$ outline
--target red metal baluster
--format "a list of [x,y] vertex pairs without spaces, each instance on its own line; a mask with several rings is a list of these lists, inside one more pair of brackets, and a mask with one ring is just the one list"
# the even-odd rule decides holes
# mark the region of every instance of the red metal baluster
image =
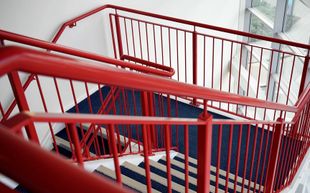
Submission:
[[272,154],[272,159],[269,161],[267,169],[266,182],[264,189],[264,193],[266,193],[273,192],[274,182],[275,184],[276,168],[277,170],[276,166],[278,161],[280,151],[279,153],[279,151],[282,138],[283,128],[283,120],[280,118],[278,118],[277,121],[278,123],[275,128],[274,135],[272,142],[270,153],[271,156]]
[[218,148],[217,155],[217,161],[216,174],[216,178],[215,193],[218,193],[219,189],[219,172],[221,168],[220,169],[221,165],[221,152],[222,136],[222,129],[223,125],[221,124],[220,123],[218,130],[218,137],[217,150]]
[[147,128],[146,125],[142,125],[143,144],[144,147],[143,150],[144,162],[145,172],[146,180],[147,192],[150,193],[152,192],[151,178],[150,173],[150,168],[149,159],[148,157],[150,153],[148,152],[148,148],[144,148],[146,147],[149,147],[148,142],[147,132]]
[[81,150],[80,143],[78,135],[76,126],[74,125],[76,124],[69,124],[68,126],[71,138],[72,138],[72,141],[74,146],[74,150],[78,165],[79,164],[82,168],[83,166],[83,161],[82,154]]
[[185,193],[188,193],[189,189],[189,172],[188,168],[189,164],[188,158],[189,154],[189,140],[188,125],[184,125],[184,154],[185,160],[184,165],[185,175],[184,173],[185,177]]
[[[197,40],[197,33],[195,29],[195,28],[194,26],[194,30],[192,34],[192,39],[193,43],[192,44],[193,48],[192,46],[193,58],[193,75],[192,73],[193,79],[193,85],[197,85],[197,62],[198,52],[197,43],[198,45]],[[193,98],[193,105],[197,105],[197,98]]]
[[121,172],[120,168],[118,154],[115,137],[115,128],[113,124],[109,124],[108,126],[109,136],[110,145],[111,149],[110,149],[113,156],[114,165],[116,177],[116,180],[121,186],[122,182]]
[[225,188],[225,192],[228,192],[228,185],[229,179],[231,160],[231,153],[232,145],[233,129],[233,124],[231,124],[229,130],[229,134],[228,149],[227,161],[226,174]]
[[171,168],[170,153],[170,147],[171,141],[170,143],[171,133],[169,125],[165,125],[165,133],[166,149],[165,147],[166,153],[166,164],[167,180],[167,188],[169,193],[172,193],[172,188],[171,184],[172,184],[171,172]]

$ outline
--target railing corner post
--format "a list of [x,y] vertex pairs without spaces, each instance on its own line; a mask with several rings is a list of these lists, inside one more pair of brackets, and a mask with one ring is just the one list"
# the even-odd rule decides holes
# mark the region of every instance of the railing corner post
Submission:
[[278,118],[277,121],[278,122],[275,126],[274,134],[273,139],[271,143],[270,154],[272,157],[269,162],[268,165],[266,175],[266,180],[264,189],[264,193],[269,193],[273,192],[273,190],[276,174],[277,166],[278,158],[279,160],[281,142],[283,130],[283,125],[284,120],[282,118]]
[[212,115],[208,114],[203,114],[203,117],[199,118],[206,122],[206,124],[204,125],[199,125],[198,128],[198,142],[197,151],[198,155],[197,156],[198,160],[197,187],[197,192],[199,193],[203,193],[210,192],[210,175],[211,157],[212,135]]

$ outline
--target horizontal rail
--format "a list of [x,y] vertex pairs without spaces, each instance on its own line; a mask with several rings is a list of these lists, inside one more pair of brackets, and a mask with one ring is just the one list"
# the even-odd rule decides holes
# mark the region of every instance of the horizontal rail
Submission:
[[[93,64],[47,53],[28,49],[11,46],[12,47],[7,47],[1,48],[0,58],[2,58],[0,65],[0,75],[15,71],[22,71],[50,76],[54,76],[62,78],[106,84],[107,83],[111,85],[138,89],[146,91],[165,93],[180,96],[185,96],[222,102],[227,102],[237,104],[263,108],[293,112],[297,111],[296,107],[266,101],[215,90],[178,82],[174,80],[158,77],[151,75],[129,72],[125,70],[97,64]],[[110,61],[112,64],[115,60],[111,59]],[[68,69],[70,69],[70,73],[68,73]]]
[[56,34],[53,40],[53,42],[57,42],[57,41],[67,26],[68,27],[73,26],[77,22],[83,19],[99,12],[103,10],[108,8],[116,10],[119,10],[142,15],[161,19],[170,21],[189,25],[197,27],[205,28],[217,31],[248,37],[277,43],[282,44],[290,45],[291,46],[298,47],[306,49],[310,49],[310,45],[294,42],[265,36],[261,35],[254,34],[237,30],[230,29],[222,27],[215,26],[186,20],[162,15],[138,10],[119,6],[108,4],[106,5],[105,5],[90,11],[77,17],[66,22],[62,25]]
[[177,118],[157,117],[135,116],[113,115],[91,114],[61,113],[48,113],[26,112],[22,112],[2,123],[6,126],[9,127],[13,130],[17,129],[31,122],[48,122],[73,124],[78,123],[85,123],[108,124],[116,124],[122,125],[122,124],[126,125],[131,124],[145,124],[180,125],[204,125],[207,123],[199,119],[191,118]]
[[143,66],[137,65],[132,63],[126,62],[108,57],[92,53],[86,52],[81,50],[59,45],[45,41],[25,36],[18,34],[0,30],[0,39],[5,40],[16,42],[41,48],[58,52],[76,56],[85,58],[97,61],[104,62],[108,64],[122,67],[126,67],[135,70],[146,73],[149,73],[157,75],[171,77],[174,73],[174,69],[169,67],[165,67],[161,65],[154,65],[153,63],[152,67],[155,67],[159,69],[150,68],[145,66]]

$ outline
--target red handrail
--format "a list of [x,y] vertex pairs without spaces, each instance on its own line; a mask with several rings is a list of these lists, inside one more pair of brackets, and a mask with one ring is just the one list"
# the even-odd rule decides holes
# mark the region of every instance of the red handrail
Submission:
[[[171,77],[174,73],[174,69],[166,66],[161,65],[154,63],[150,63],[151,68],[127,62],[96,54],[87,52],[77,49],[71,48],[66,46],[60,45],[37,39],[6,31],[0,30],[0,39],[5,40],[11,41],[28,45],[54,51],[71,55],[89,59],[101,62],[104,62],[111,65],[119,66],[124,68],[128,68],[142,72],[157,75]],[[148,61],[146,61],[142,64],[148,65]]]
[[237,35],[245,36],[246,37],[258,39],[272,42],[289,45],[291,46],[298,47],[310,50],[310,45],[305,44],[296,42],[289,41],[281,39],[254,34],[237,30],[230,29],[222,27],[205,24],[200,23],[168,16],[152,13],[124,7],[108,4],[103,6],[102,6],[90,11],[83,14],[64,23],[60,28],[53,39],[52,42],[57,42],[57,41],[63,32],[66,28],[72,26],[70,27],[75,26],[77,22],[92,15],[97,13],[108,8],[116,10],[119,10],[142,15],[161,19],[179,23],[190,25],[192,26],[205,28],[213,30],[232,34]]
[[[133,88],[148,91],[164,93],[180,96],[185,96],[208,100],[223,102],[228,102],[233,104],[237,104],[263,108],[283,111],[296,112],[297,108],[293,106],[284,105],[253,98],[247,97],[207,88],[181,83],[174,80],[143,74],[139,74],[131,72],[125,70],[97,64],[93,64],[64,57],[38,51],[13,46],[1,48],[0,58],[2,59],[0,62],[0,75],[15,71],[23,71],[33,73],[70,79],[98,83],[114,85],[129,88]],[[107,63],[114,63],[116,60],[107,58]],[[70,69],[70,73],[68,73],[67,69]]]
[[1,173],[16,181],[30,192],[51,193],[64,193],[73,192],[78,193],[93,192],[91,193],[114,192],[124,193],[132,192],[128,189],[125,189],[109,180],[105,180],[101,177],[89,173],[65,160],[59,156],[52,154],[36,145],[25,140],[13,134],[6,128],[0,125],[0,150],[1,154],[0,159],[0,169]]

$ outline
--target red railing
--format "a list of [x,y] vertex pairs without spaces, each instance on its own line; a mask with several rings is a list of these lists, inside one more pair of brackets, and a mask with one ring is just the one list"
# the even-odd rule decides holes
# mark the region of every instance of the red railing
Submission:
[[[145,170],[147,178],[147,190],[151,193],[151,179],[148,163],[149,149],[153,150],[153,141],[148,139],[151,135],[148,128],[155,128],[159,126],[163,128],[164,144],[160,150],[166,152],[167,162],[167,178],[168,190],[172,191],[169,156],[171,148],[171,130],[175,126],[183,127],[185,160],[189,157],[189,125],[198,128],[197,142],[198,164],[198,192],[210,192],[209,180],[210,168],[216,166],[216,184],[215,188],[217,192],[219,185],[219,170],[225,169],[227,173],[225,182],[226,191],[231,180],[230,173],[235,173],[234,190],[245,191],[245,187],[250,187],[267,192],[278,191],[289,185],[309,147],[309,87],[305,90],[296,106],[284,105],[210,89],[182,83],[169,79],[131,72],[123,69],[114,68],[102,65],[88,63],[44,52],[15,47],[3,47],[0,53],[0,76],[8,74],[17,103],[21,112],[29,110],[29,97],[26,98],[17,72],[23,72],[35,74],[36,78],[41,77],[60,78],[69,82],[80,81],[87,84],[93,83],[111,88],[110,97],[112,101],[114,97],[123,98],[115,94],[120,88],[135,89],[135,91],[150,92],[181,97],[190,97],[205,101],[205,111],[199,119],[192,119],[128,116],[107,115],[57,114],[50,113],[45,109],[46,113],[23,113],[3,122],[5,126],[18,133],[25,126],[29,139],[39,143],[38,137],[36,133],[37,123],[45,123],[50,126],[54,122],[62,123],[67,127],[71,145],[72,159],[82,165],[84,161],[106,157],[97,156],[89,157],[87,147],[83,146],[83,141],[78,138],[77,126],[87,122],[97,126],[105,125],[111,152],[108,156],[113,157],[118,182],[122,183],[118,157],[120,153],[118,149],[119,140],[116,131],[117,126],[140,126],[142,139],[138,140],[143,148],[138,152],[142,151],[145,161]],[[234,104],[245,105],[257,108],[270,109],[281,112],[296,113],[295,122],[285,122],[280,118],[276,121],[262,121],[250,120],[246,121],[222,120],[213,120],[207,113],[207,100]],[[30,183],[25,179],[12,173],[16,170],[12,168],[7,170],[5,174],[23,184]],[[227,154],[220,151],[223,140],[228,140]],[[212,161],[211,149],[217,151],[216,162]],[[214,130],[217,134],[218,143],[212,143],[212,137]],[[243,164],[240,158],[241,147],[245,147],[246,151],[243,156]],[[233,141],[237,141],[236,156],[233,156]],[[188,162],[185,161],[185,176],[188,181]],[[228,127],[229,139],[225,139],[222,133],[226,132]],[[221,160],[228,158],[226,167],[221,165]],[[243,141],[242,132],[247,133],[245,144]],[[237,184],[238,178],[242,178],[242,185]],[[280,159],[289,156],[289,162]],[[7,140],[2,147],[8,147]],[[232,167],[233,159],[234,159],[236,167]],[[45,95],[41,94],[43,104]],[[237,139],[233,134],[238,131]],[[58,144],[53,138],[53,145]],[[35,151],[29,148],[26,152]],[[49,128],[53,137],[53,129]],[[243,165],[242,172],[238,169]],[[88,93],[87,98],[90,102],[90,97]],[[288,152],[295,152],[288,156]],[[270,159],[271,155],[277,159]],[[132,131],[134,127],[128,127]],[[185,192],[189,187],[185,186]],[[40,93],[42,89],[38,86]],[[70,68],[70,73],[66,70]],[[114,87],[118,87],[115,92]]]
[[[40,130],[49,130],[54,150],[58,153],[55,122],[60,123],[65,130],[73,160],[81,165],[87,160],[113,158],[118,183],[122,183],[118,156],[144,153],[147,192],[151,192],[151,179],[148,158],[155,151],[165,151],[167,159],[167,187],[171,192],[170,151],[184,149],[185,159],[185,192],[189,191],[189,146],[190,132],[196,128],[198,132],[197,138],[198,178],[197,187],[198,192],[210,192],[210,168],[215,167],[216,178],[214,191],[218,192],[221,183],[228,191],[229,184],[233,183],[233,191],[244,192],[251,188],[260,192],[279,192],[291,183],[309,147],[309,86],[305,89],[310,46],[214,26],[207,25],[112,5],[105,5],[67,22],[62,26],[51,43],[0,30],[1,46],[14,42],[48,50],[114,65],[125,69],[111,68],[104,65],[87,63],[65,57],[17,47],[8,47],[0,48],[0,75],[9,79],[15,99],[8,108],[0,103],[3,124],[18,133],[25,127],[29,139],[38,143],[42,137],[37,135],[37,123],[45,124]],[[67,27],[76,27],[78,22],[105,9],[109,18],[111,41],[114,59],[99,55],[55,44]],[[179,119],[178,101],[184,99],[195,105],[200,105],[205,109],[199,119]],[[14,167],[21,159],[14,160],[10,157],[12,164],[4,173],[31,190],[34,186],[28,185],[38,180],[30,178],[24,173],[18,176]],[[207,112],[210,107],[252,120],[223,120],[213,119]],[[286,50],[287,45],[307,50],[305,55],[299,55]],[[257,45],[253,39],[277,44],[278,49]],[[44,113],[22,113],[26,111],[35,112],[36,108],[32,100],[42,104]],[[64,114],[69,108],[64,106],[69,96],[71,101],[75,114]],[[171,77],[178,81],[130,72],[126,68],[143,73]],[[20,72],[32,74],[22,85]],[[221,169],[227,171],[224,184],[219,178]],[[9,118],[17,103],[20,114]],[[29,95],[26,90],[33,80],[36,84]],[[84,97],[87,109],[82,109],[80,96]],[[25,142],[17,141],[10,143],[6,140],[2,146]],[[30,147],[24,150],[29,153],[37,151]],[[46,91],[52,87],[55,89],[53,98],[50,91]],[[178,135],[184,135],[184,140],[180,143]],[[105,115],[84,115],[80,113],[92,113]],[[104,146],[103,140],[108,140],[108,147]],[[217,143],[213,142],[212,135],[216,136]],[[97,90],[97,100],[92,97]],[[53,187],[46,185],[50,191],[54,191]],[[251,42],[239,41],[251,38]],[[57,108],[48,104],[59,104]],[[223,141],[227,141],[227,147],[223,145]],[[56,115],[50,112],[63,112]],[[257,69],[257,74],[252,73]],[[6,148],[3,152],[8,153]]]
[[[278,39],[200,23],[180,19],[113,5],[105,5],[66,22],[61,27],[52,41],[56,43],[68,27],[76,27],[78,22],[101,11],[105,11],[109,17],[110,27],[106,33],[110,33],[114,52],[113,57],[133,62],[154,62],[175,69],[174,79],[183,82],[228,92],[283,104],[295,104],[307,83],[306,76],[309,65],[309,57],[310,45]],[[236,115],[251,119],[274,120],[280,113],[249,107],[245,105],[235,105],[228,103],[216,103],[208,101],[210,107]],[[301,49],[303,54],[299,55],[289,50],[288,46]],[[186,98],[194,104],[202,104],[203,101],[198,101],[194,98]],[[293,114],[284,114],[284,120],[291,120]]]

